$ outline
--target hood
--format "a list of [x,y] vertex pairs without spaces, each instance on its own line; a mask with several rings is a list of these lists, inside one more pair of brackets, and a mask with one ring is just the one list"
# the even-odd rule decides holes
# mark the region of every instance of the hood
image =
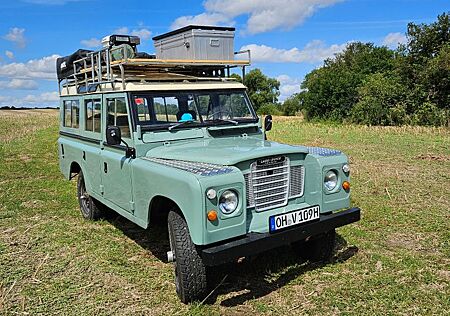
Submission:
[[246,160],[252,160],[263,157],[287,154],[301,153],[308,154],[308,149],[303,146],[293,146],[270,141],[264,141],[259,138],[247,137],[235,137],[231,138],[207,139],[199,139],[181,143],[174,143],[154,148],[148,151],[146,155],[148,157],[198,162],[211,163],[225,165],[233,165]]

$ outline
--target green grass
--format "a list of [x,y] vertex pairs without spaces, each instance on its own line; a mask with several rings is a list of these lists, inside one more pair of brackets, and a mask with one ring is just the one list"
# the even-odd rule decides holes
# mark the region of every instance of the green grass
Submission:
[[296,118],[275,118],[274,129],[268,137],[281,142],[338,148],[347,153],[352,163],[352,203],[362,208],[362,221],[339,229],[339,250],[333,262],[325,265],[301,261],[290,247],[275,250],[252,259],[217,269],[218,282],[228,273],[224,282],[213,294],[209,304],[182,305],[176,297],[171,265],[162,261],[168,243],[161,229],[145,231],[115,214],[104,220],[92,223],[81,219],[75,197],[75,183],[66,181],[59,172],[56,147],[58,134],[57,113],[49,111],[32,111],[16,112],[0,111],[0,314],[134,315],[139,314],[164,315],[217,315],[222,314],[241,315],[328,315],[332,314],[355,315],[448,315],[450,308],[450,131],[446,129],[412,127],[390,128],[351,126],[335,126],[305,123]]

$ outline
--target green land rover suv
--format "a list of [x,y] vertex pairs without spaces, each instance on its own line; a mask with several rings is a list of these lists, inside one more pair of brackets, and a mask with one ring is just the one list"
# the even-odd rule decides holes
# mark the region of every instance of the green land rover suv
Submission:
[[[267,116],[264,123],[255,113],[246,92],[246,87],[229,76],[230,67],[245,67],[245,61],[165,60],[133,56],[132,36],[129,43],[116,47],[109,46],[98,52],[78,51],[76,55],[58,59],[58,75],[60,86],[60,134],[58,142],[61,173],[69,180],[77,176],[77,194],[82,216],[90,220],[98,219],[106,206],[146,230],[151,222],[167,226],[170,247],[167,251],[167,260],[174,263],[176,291],[182,301],[187,302],[204,298],[207,291],[207,269],[211,267],[263,252],[283,245],[294,244],[305,257],[315,260],[324,260],[332,255],[335,242],[335,228],[358,221],[360,217],[360,208],[350,208],[350,169],[346,155],[335,149],[287,145],[267,140],[266,133],[272,126],[272,116]],[[122,56],[116,51],[124,47]]]

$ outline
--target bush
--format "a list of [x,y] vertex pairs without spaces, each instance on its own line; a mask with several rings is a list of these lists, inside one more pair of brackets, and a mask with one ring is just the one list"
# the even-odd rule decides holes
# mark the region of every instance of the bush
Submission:
[[295,94],[284,101],[281,107],[283,114],[287,116],[294,116],[298,114],[300,112],[302,103],[301,102],[302,95],[301,93],[299,94]]
[[284,114],[280,110],[275,104],[271,103],[267,104],[265,104],[258,108],[260,109],[257,110],[257,114],[262,115],[280,115]]
[[412,121],[413,124],[422,125],[434,126],[438,126],[447,125],[449,120],[448,114],[449,115],[448,111],[443,110],[438,108],[434,103],[430,102],[425,102],[416,110],[413,116]]
[[397,78],[388,76],[380,73],[376,73],[367,77],[362,86],[358,88],[358,101],[353,108],[351,112],[352,122],[370,125],[400,125],[405,123],[407,118],[405,105],[401,101],[404,97],[404,92],[403,87]]

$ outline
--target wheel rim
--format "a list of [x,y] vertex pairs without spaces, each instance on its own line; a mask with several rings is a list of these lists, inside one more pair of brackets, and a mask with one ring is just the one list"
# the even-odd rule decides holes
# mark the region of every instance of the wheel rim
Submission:
[[173,253],[175,260],[173,263],[175,276],[175,284],[177,293],[179,293],[180,289],[179,276],[177,264],[176,259],[177,256],[176,251],[174,244],[172,229],[169,229],[169,240],[170,248]]
[[81,180],[80,187],[80,191],[79,196],[81,207],[81,211],[85,217],[89,217],[90,213],[91,213],[90,210],[89,195],[86,190],[84,180]]

